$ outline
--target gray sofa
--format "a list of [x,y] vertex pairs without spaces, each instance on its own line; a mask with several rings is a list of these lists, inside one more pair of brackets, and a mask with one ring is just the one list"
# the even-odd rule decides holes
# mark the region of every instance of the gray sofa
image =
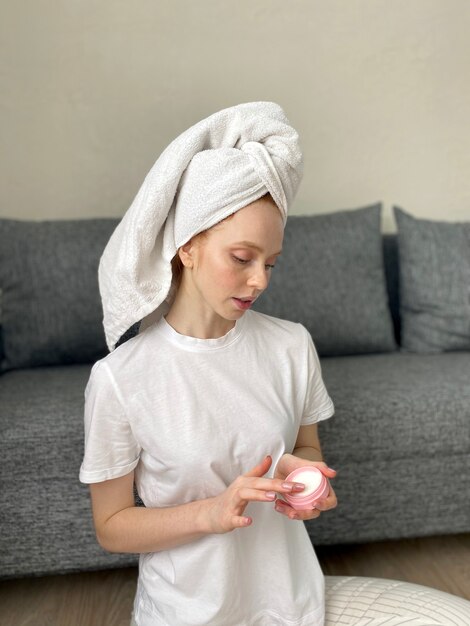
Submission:
[[[470,531],[470,311],[467,320],[469,334],[452,332],[452,345],[436,344],[435,326],[430,326],[432,345],[408,348],[427,320],[410,320],[419,308],[412,300],[419,259],[405,269],[416,233],[380,234],[380,204],[368,207],[325,215],[289,218],[283,252],[269,288],[256,305],[259,310],[302,322],[312,332],[321,360],[324,379],[336,408],[335,416],[319,425],[326,461],[339,472],[334,484],[339,500],[338,508],[307,524],[313,544],[337,544]],[[0,548],[0,577],[13,577],[105,568],[136,564],[136,555],[107,554],[96,543],[91,519],[88,488],[77,481],[83,450],[83,396],[92,363],[106,354],[96,273],[99,255],[119,219],[28,222],[0,220],[1,357],[0,394],[1,521]],[[419,230],[425,223],[398,212],[396,221],[404,220]],[[121,342],[138,331],[133,327]],[[456,244],[451,253],[460,253]]]

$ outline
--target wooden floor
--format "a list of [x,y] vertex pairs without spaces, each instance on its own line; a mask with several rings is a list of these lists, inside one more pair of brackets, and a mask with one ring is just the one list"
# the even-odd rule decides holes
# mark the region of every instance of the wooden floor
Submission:
[[[137,572],[135,567],[117,570],[5,581],[0,581],[0,626],[128,626],[135,589]],[[429,586],[461,596],[470,600],[470,534],[454,536],[429,538],[351,546],[317,547],[317,553],[325,574],[369,576],[409,581]]]

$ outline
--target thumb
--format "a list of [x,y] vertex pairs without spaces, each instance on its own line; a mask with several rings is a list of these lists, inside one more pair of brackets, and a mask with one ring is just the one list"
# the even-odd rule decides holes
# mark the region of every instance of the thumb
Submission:
[[249,477],[260,477],[264,475],[268,471],[271,466],[272,462],[272,457],[269,455],[263,459],[263,461],[250,470],[243,475]]
[[324,475],[329,478],[334,478],[337,474],[336,470],[333,469],[329,467],[324,463],[322,462],[321,464],[317,466]]

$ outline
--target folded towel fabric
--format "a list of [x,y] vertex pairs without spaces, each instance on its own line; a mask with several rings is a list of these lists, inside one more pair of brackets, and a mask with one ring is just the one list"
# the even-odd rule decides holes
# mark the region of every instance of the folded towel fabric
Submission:
[[100,259],[98,275],[104,316],[103,323],[108,347],[111,352],[120,338],[134,323],[147,319],[154,321],[163,313],[172,283],[171,261],[179,248],[196,234],[208,228],[269,192],[285,219],[302,177],[303,159],[297,132],[289,123],[281,107],[273,102],[251,102],[227,108],[204,119],[181,134],[164,150],[146,177],[134,200],[113,233]]

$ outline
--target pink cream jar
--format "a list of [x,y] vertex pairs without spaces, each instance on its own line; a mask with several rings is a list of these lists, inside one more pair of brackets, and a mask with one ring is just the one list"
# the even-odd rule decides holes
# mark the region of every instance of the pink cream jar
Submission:
[[313,466],[304,466],[296,469],[287,476],[286,481],[291,482],[297,482],[305,485],[305,489],[300,492],[284,494],[286,500],[295,510],[306,510],[314,508],[314,502],[319,499],[327,496],[329,492],[329,484],[327,479],[321,471]]

